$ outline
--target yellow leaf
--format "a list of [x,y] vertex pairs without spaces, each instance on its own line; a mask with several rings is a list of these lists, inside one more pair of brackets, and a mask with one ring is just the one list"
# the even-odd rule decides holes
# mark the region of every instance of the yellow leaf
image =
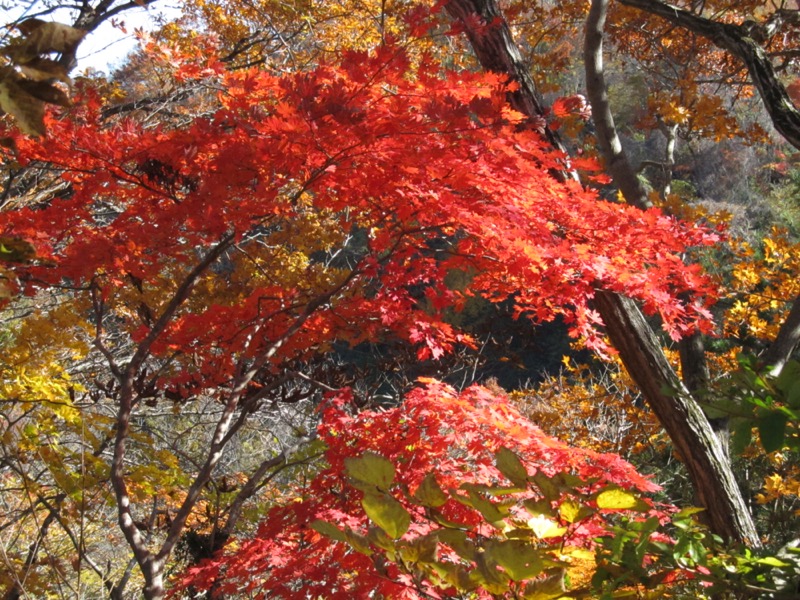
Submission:
[[561,536],[567,531],[567,528],[560,526],[555,520],[551,519],[544,515],[536,515],[527,521],[527,524],[538,539],[543,539]]
[[610,488],[599,493],[596,499],[598,508],[603,509],[631,509],[636,507],[638,503],[638,498],[632,493],[619,488]]

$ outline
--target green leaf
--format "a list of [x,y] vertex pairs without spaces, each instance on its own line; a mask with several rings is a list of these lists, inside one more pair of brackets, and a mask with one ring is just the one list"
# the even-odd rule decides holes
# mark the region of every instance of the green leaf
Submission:
[[794,387],[797,382],[800,382],[800,362],[793,360],[787,362],[776,379],[775,384],[778,389],[787,394],[791,388]]
[[436,561],[436,553],[438,541],[434,533],[415,539],[407,543],[399,542],[402,546],[400,548],[400,555],[404,563],[408,565],[419,563],[431,563]]
[[332,524],[328,522],[318,519],[310,524],[311,529],[312,529],[327,537],[340,542],[347,542],[347,538],[344,532]]
[[347,543],[356,551],[367,556],[371,556],[374,552],[370,547],[370,543],[368,538],[356,532],[349,528],[347,528],[344,532]]
[[798,380],[793,386],[789,388],[785,395],[785,399],[786,403],[790,408],[795,409],[800,409],[800,380]]
[[471,484],[464,484],[460,487],[466,490],[469,494],[468,498],[457,496],[455,498],[460,498],[460,502],[477,510],[487,522],[498,528],[502,528],[501,524],[503,520],[508,514],[509,509],[501,504],[495,504],[483,497],[479,491],[478,487]]
[[760,558],[754,561],[755,563],[777,568],[784,568],[792,566],[790,563],[787,563],[775,557],[770,556],[766,557]]
[[377,527],[370,527],[367,533],[367,539],[375,546],[389,552],[393,552],[395,549],[395,543],[386,533],[382,528],[375,526]]
[[694,515],[705,511],[707,509],[700,507],[686,507],[681,510],[672,517],[673,521],[678,520],[685,519]]
[[509,578],[506,573],[497,569],[495,563],[491,561],[485,552],[476,555],[476,567],[470,574],[470,579],[478,583],[483,587],[485,591],[499,596],[508,592],[509,582]]
[[476,485],[475,488],[480,490],[484,495],[495,497],[519,494],[527,491],[527,487],[517,486],[498,486]]
[[436,508],[445,504],[450,497],[443,492],[436,479],[434,473],[428,473],[423,480],[420,485],[414,493],[413,498],[417,500],[424,506]]
[[527,527],[518,527],[516,528],[510,529],[504,532],[505,537],[508,539],[531,540],[532,536],[532,531]]
[[741,420],[736,420],[733,429],[731,440],[731,449],[735,455],[741,455],[750,444],[752,440],[752,428],[753,424],[750,419],[745,419]]
[[458,530],[466,530],[471,529],[474,527],[471,525],[449,520],[437,510],[431,508],[430,513],[430,517],[438,524],[449,529]]
[[659,519],[654,516],[647,519],[642,525],[639,531],[639,538],[634,547],[637,563],[640,564],[644,561],[646,553],[650,547],[650,537],[658,528],[660,524]]
[[[348,475],[355,481],[377,487],[378,489],[383,491],[388,490],[394,480],[395,474],[395,469],[393,464],[385,458],[377,454],[368,452],[359,457],[345,459],[345,468]],[[365,489],[363,486],[355,485],[361,489]]]
[[469,592],[475,590],[478,586],[475,582],[470,579],[469,574],[465,566],[449,563],[436,562],[431,566],[441,579],[450,585],[460,592]]
[[566,591],[565,580],[566,572],[564,568],[550,569],[548,576],[543,579],[530,582],[525,586],[522,593],[522,597],[527,600],[550,600],[562,597]]
[[552,479],[540,471],[533,475],[532,479],[546,499],[551,501],[557,499],[560,495],[558,486]]
[[397,500],[388,494],[382,493],[369,492],[364,494],[362,501],[362,505],[367,515],[372,521],[386,532],[391,538],[396,539],[400,538],[408,529],[411,519],[410,515]]
[[474,561],[476,553],[474,544],[467,536],[466,532],[459,530],[447,529],[437,531],[436,535],[439,541],[447,545],[451,548],[462,558],[468,561]]
[[501,473],[517,486],[527,486],[528,474],[526,468],[518,456],[506,447],[501,447],[495,455],[496,466]]
[[545,515],[551,517],[555,517],[557,513],[553,508],[551,501],[545,499],[541,500],[525,499],[523,501],[523,505],[530,514],[535,515]]
[[757,424],[762,446],[767,453],[779,450],[783,447],[785,432],[787,421],[787,416],[779,412],[771,412],[758,420]]

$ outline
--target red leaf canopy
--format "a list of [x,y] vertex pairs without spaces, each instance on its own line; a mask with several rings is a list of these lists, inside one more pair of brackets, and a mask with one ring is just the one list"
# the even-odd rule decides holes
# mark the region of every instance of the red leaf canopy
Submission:
[[[32,290],[49,285],[94,286],[106,298],[135,281],[146,289],[170,289],[198,261],[202,251],[232,233],[239,253],[256,252],[275,231],[283,231],[282,245],[307,248],[307,276],[283,277],[287,265],[278,259],[258,264],[259,276],[244,272],[231,252],[212,274],[227,285],[227,292],[199,294],[184,306],[153,348],[156,353],[180,351],[213,362],[205,376],[219,380],[230,375],[225,356],[261,353],[305,316],[276,359],[318,351],[333,339],[365,340],[392,332],[418,344],[420,358],[437,357],[463,338],[437,318],[437,310],[462,303],[469,294],[480,293],[498,302],[513,296],[518,313],[542,322],[563,316],[573,334],[597,349],[603,347],[589,303],[597,288],[615,290],[642,301],[648,313],[659,312],[673,337],[709,323],[704,305],[713,294],[706,278],[679,258],[687,246],[713,243],[715,235],[652,210],[646,212],[602,200],[576,183],[559,183],[548,174],[560,161],[533,132],[516,127],[520,116],[506,109],[504,84],[492,75],[453,72],[433,76],[430,64],[412,68],[401,50],[389,46],[372,55],[350,54],[341,66],[323,66],[308,72],[277,76],[256,70],[229,72],[220,69],[203,83],[218,90],[213,109],[168,127],[130,119],[104,123],[95,102],[80,99],[67,118],[49,119],[47,139],[16,138],[17,158],[21,164],[46,164],[72,185],[70,195],[36,206],[0,214],[0,233],[32,240],[42,260],[17,270]],[[321,256],[332,257],[354,239],[359,240],[347,261],[330,261],[326,277],[311,275]],[[315,235],[292,224],[323,219],[337,239],[315,242]],[[454,269],[473,276],[467,289],[450,289],[444,279]],[[149,327],[131,319],[127,326],[135,338],[144,336]],[[680,301],[686,291],[702,301]]]

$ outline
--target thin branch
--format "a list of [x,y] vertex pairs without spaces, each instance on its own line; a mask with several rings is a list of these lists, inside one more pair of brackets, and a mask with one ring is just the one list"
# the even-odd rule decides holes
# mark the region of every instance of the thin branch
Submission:
[[172,320],[180,307],[189,296],[200,275],[214,263],[230,246],[235,234],[231,232],[224,237],[213,248],[186,276],[168,304],[147,335],[138,345],[134,354],[124,371],[120,382],[119,403],[117,418],[117,428],[110,476],[117,504],[119,525],[140,566],[146,581],[145,596],[159,595],[163,592],[161,579],[163,571],[163,557],[158,559],[148,550],[146,541],[136,526],[131,512],[130,499],[125,478],[124,463],[126,448],[135,396],[135,381],[141,366],[149,354],[152,345]]

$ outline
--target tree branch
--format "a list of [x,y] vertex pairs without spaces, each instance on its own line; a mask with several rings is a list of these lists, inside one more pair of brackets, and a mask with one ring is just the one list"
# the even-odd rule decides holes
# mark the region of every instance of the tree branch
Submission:
[[[552,147],[564,153],[565,159],[568,153],[558,134],[547,126],[543,119],[545,111],[529,69],[524,63],[518,47],[514,41],[510,30],[495,1],[475,0],[452,0],[445,4],[445,8],[452,18],[462,23],[466,34],[481,65],[487,71],[507,75],[510,81],[519,83],[519,88],[508,94],[509,104],[519,112],[527,116],[534,127]],[[563,179],[578,179],[577,174],[567,166],[560,174]],[[474,16],[479,16],[482,27],[476,27]]]
[[[601,291],[596,294],[596,304],[614,345],[619,351],[629,373],[635,377],[647,401],[659,418],[676,447],[682,452],[698,496],[705,507],[713,532],[732,541],[741,541],[756,547],[761,544],[728,462],[723,454],[704,414],[672,370],[654,334],[633,301],[615,294]],[[473,31],[469,39],[477,39],[473,47],[483,66],[490,65],[519,83],[520,87],[516,94],[524,97],[515,108],[531,118],[541,117],[542,106],[538,99],[530,77],[517,77],[515,70],[520,64],[513,59],[520,54],[509,35],[487,41],[483,40],[480,32]],[[446,6],[449,13],[462,19],[474,13],[491,16],[500,14],[495,0],[451,0]],[[484,35],[489,36],[499,28],[491,27]],[[664,390],[678,390],[673,396]]]
[[110,477],[117,504],[119,525],[141,568],[146,581],[145,590],[145,597],[160,596],[163,592],[163,566],[148,549],[146,541],[135,524],[131,513],[130,498],[125,479],[124,462],[135,396],[135,383],[140,368],[150,351],[151,346],[171,321],[182,304],[186,300],[200,275],[229,248],[234,238],[232,231],[222,239],[187,275],[160,316],[147,335],[139,344],[133,356],[124,370],[120,381],[119,404],[116,422],[117,428]]
[[761,358],[773,376],[778,376],[800,342],[800,295],[794,301],[785,321],[783,322],[775,339]]
[[637,8],[662,18],[669,22],[707,38],[720,48],[727,51],[745,64],[777,131],[793,146],[800,149],[800,111],[795,107],[784,86],[778,78],[774,67],[763,47],[752,37],[753,28],[747,24],[739,26],[707,19],[659,0],[619,0],[621,4]]

